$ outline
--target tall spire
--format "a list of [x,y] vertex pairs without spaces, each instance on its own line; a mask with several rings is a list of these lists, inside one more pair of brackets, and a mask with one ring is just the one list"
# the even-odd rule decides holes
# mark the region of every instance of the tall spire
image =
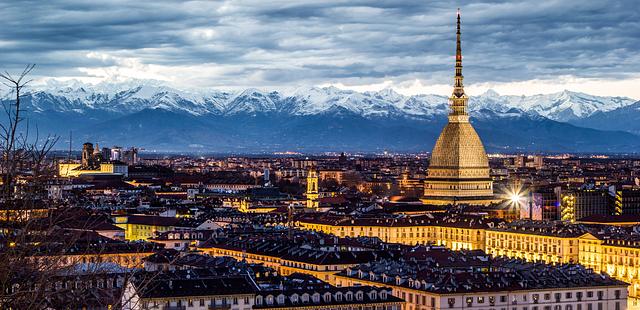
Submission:
[[460,9],[458,9],[457,14],[456,44],[456,57],[455,66],[454,87],[452,95],[449,100],[450,104],[451,112],[449,116],[449,122],[468,122],[468,115],[467,110],[468,96],[465,94],[463,86],[462,63],[461,40],[461,22]]
[[454,86],[454,95],[457,97],[461,97],[464,93],[463,85],[462,64],[461,39],[461,25],[460,10],[458,7],[457,14],[457,20],[456,43],[456,56]]

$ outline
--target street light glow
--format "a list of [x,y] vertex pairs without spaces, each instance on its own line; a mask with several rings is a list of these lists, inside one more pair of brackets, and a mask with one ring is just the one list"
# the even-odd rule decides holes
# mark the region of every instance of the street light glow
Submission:
[[521,193],[517,192],[513,192],[515,193],[512,193],[510,198],[512,203],[514,204],[518,204],[520,203],[522,198]]
[[505,205],[511,208],[519,209],[523,207],[526,203],[526,196],[528,191],[520,185],[516,184],[509,187],[505,188],[502,196],[504,200],[503,199]]

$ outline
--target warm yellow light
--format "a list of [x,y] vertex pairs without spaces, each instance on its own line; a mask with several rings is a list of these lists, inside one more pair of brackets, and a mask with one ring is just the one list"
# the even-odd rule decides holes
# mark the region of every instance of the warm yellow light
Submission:
[[510,208],[514,208],[518,209],[525,203],[525,199],[527,192],[521,185],[515,185],[509,187],[505,189],[502,196],[504,200],[504,204]]
[[519,204],[521,201],[522,197],[520,193],[519,192],[517,193],[512,193],[510,199],[513,204]]

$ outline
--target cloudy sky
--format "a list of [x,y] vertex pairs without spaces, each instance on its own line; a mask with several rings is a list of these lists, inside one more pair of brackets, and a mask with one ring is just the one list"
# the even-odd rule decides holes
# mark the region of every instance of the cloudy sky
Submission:
[[462,11],[465,85],[472,94],[492,88],[503,94],[523,94],[546,93],[568,89],[600,95],[619,95],[640,98],[640,11],[636,0],[603,1],[599,0],[527,0],[517,1],[349,0],[341,1],[295,0],[175,1],[90,1],[78,0],[24,1],[2,0],[0,4],[0,69],[18,70],[28,63],[37,63],[37,79],[77,79],[88,82],[146,79],[160,80],[177,87],[258,88],[287,88],[310,85],[332,85],[359,90],[375,90],[391,87],[405,94],[426,93],[448,94],[451,89],[455,44],[455,12],[458,5]]

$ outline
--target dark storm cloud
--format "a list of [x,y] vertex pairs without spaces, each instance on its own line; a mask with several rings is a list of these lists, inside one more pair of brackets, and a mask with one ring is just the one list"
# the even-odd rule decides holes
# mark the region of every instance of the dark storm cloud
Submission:
[[[622,78],[640,72],[640,11],[635,0],[602,1],[598,0],[570,1],[539,0],[517,1],[375,1],[201,1],[3,1],[0,5],[0,67],[15,70],[26,63],[37,62],[39,75],[56,77],[98,75],[101,68],[130,68],[133,72],[149,70],[158,75],[174,75],[179,79],[197,76],[199,85],[220,86],[232,85],[255,86],[358,81],[372,83],[421,79],[427,83],[447,83],[452,71],[452,55],[454,48],[455,7],[460,6],[463,14],[463,50],[465,57],[465,74],[469,82],[506,82],[549,78],[566,75],[577,77]],[[127,74],[118,69],[115,74]]]

